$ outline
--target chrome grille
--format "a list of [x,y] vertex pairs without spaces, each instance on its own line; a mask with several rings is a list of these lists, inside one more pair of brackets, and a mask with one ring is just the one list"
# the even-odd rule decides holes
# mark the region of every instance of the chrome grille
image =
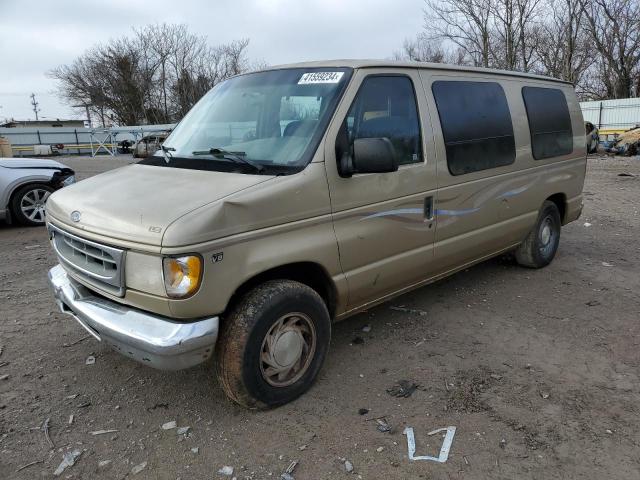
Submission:
[[90,241],[72,234],[48,223],[48,228],[53,247],[63,265],[71,269],[74,273],[93,285],[110,293],[120,296],[124,295],[123,268],[124,250]]

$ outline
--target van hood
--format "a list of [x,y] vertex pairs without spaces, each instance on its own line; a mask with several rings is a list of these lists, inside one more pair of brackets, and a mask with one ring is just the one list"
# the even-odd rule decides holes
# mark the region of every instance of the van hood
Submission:
[[160,246],[166,229],[175,220],[198,208],[274,178],[269,176],[170,168],[134,164],[97,175],[55,192],[47,200],[46,209],[47,215],[57,222],[98,235],[102,235],[124,241]]

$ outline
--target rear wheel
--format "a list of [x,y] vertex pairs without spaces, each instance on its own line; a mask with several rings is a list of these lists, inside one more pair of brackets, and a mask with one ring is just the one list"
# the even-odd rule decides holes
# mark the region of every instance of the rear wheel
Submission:
[[45,224],[45,203],[50,194],[55,190],[51,187],[44,184],[30,184],[22,187],[16,191],[12,198],[11,207],[12,216],[21,224],[31,226],[40,226]]
[[518,263],[523,266],[531,268],[541,268],[549,264],[555,256],[559,244],[561,228],[561,220],[560,213],[556,204],[550,201],[545,201],[539,214],[536,224],[523,242],[515,251],[515,256]]
[[216,353],[217,358],[216,365],[218,379],[227,396],[238,404],[250,408],[270,408],[290,402],[308,390],[315,380],[322,365],[329,346],[331,327],[330,317],[322,298],[311,288],[298,282],[287,280],[274,280],[265,283],[246,293],[224,318]]

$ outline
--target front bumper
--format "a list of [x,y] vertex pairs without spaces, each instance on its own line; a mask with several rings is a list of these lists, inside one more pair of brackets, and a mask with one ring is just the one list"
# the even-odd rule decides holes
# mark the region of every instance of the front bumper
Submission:
[[219,317],[211,317],[188,323],[177,322],[169,318],[153,314],[119,304],[96,295],[82,285],[70,278],[61,266],[57,265],[48,272],[49,283],[61,311],[72,316],[95,338],[106,343],[120,353],[144,364],[163,370],[178,370],[194,366],[209,359],[213,352],[219,329]]

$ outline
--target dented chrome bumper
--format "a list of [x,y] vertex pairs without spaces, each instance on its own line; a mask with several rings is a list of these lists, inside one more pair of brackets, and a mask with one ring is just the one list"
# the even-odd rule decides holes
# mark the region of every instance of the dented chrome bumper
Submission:
[[135,360],[158,369],[169,370],[177,370],[194,366],[205,361],[211,357],[218,334],[219,317],[207,318],[188,323],[175,321],[169,318],[156,315],[126,306],[96,295],[82,285],[70,278],[61,266],[57,265],[48,272],[48,279],[57,303],[61,311],[72,316],[95,338],[106,343],[120,353]]

